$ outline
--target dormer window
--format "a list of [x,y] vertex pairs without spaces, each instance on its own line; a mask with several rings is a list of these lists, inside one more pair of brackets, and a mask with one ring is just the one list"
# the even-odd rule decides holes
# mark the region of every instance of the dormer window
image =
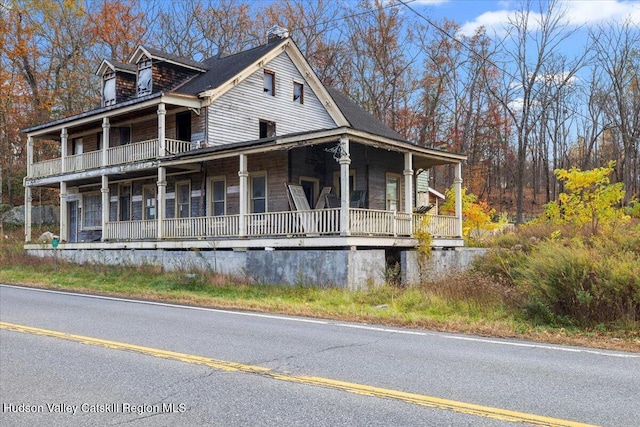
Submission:
[[103,85],[102,98],[103,106],[110,106],[116,104],[116,83],[115,72],[111,71],[103,74]]
[[149,59],[138,62],[138,66],[137,89],[137,95],[140,96],[146,95],[151,93],[152,89],[152,61]]

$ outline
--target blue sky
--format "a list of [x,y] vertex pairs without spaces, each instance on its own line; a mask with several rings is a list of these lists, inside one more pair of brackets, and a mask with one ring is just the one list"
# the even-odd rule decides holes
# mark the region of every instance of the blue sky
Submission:
[[[405,0],[413,8],[427,15],[431,18],[439,20],[446,17],[461,24],[463,33],[470,34],[480,25],[484,25],[487,29],[489,34],[495,30],[499,35],[503,25],[521,2],[517,0],[487,1],[483,0]],[[640,26],[640,1],[620,0],[566,0],[560,2],[562,7],[567,7],[567,18],[570,25],[584,25],[588,26],[602,24],[611,21],[622,21],[629,18]],[[539,1],[534,0],[530,3],[535,10]]]

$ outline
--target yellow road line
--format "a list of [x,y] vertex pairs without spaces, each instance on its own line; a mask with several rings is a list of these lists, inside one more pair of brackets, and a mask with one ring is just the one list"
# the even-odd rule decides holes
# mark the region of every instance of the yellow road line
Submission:
[[486,417],[505,421],[526,423],[537,426],[589,427],[593,425],[520,412],[451,400],[383,388],[311,376],[280,373],[273,371],[269,368],[221,360],[118,342],[14,324],[4,322],[0,322],[0,329],[44,336],[90,345],[113,349],[130,351],[150,356],[210,367],[219,370],[254,374],[282,381],[334,389],[356,394],[395,400],[440,409],[444,409],[466,414]]

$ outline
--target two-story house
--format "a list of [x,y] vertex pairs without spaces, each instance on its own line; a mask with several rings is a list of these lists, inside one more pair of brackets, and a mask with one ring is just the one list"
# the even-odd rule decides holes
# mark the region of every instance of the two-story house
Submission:
[[[57,188],[60,193],[59,255],[79,262],[156,263],[171,267],[202,266],[224,273],[243,273],[264,281],[327,283],[349,286],[380,282],[387,261],[400,259],[400,253],[416,248],[415,230],[427,226],[437,247],[455,248],[463,245],[460,195],[462,155],[421,147],[407,141],[335,89],[323,86],[293,41],[283,33],[271,35],[267,44],[229,56],[197,62],[140,46],[127,64],[103,60],[96,73],[102,78],[102,105],[96,109],[27,129],[28,170],[25,180],[25,250],[42,255],[43,246],[33,242],[31,227],[32,189],[39,187]],[[443,216],[431,211],[428,220],[415,212],[417,173],[436,167],[453,167],[457,206],[455,216]],[[34,147],[41,140],[60,141],[60,158],[34,159]]]

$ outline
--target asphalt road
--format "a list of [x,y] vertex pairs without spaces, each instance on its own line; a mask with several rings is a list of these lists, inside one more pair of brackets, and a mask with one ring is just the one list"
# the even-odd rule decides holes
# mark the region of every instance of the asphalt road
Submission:
[[640,354],[551,345],[321,320],[189,307],[0,286],[0,426],[68,425],[295,426],[495,426],[531,424],[546,425],[570,425],[579,423],[610,426],[640,426]]

